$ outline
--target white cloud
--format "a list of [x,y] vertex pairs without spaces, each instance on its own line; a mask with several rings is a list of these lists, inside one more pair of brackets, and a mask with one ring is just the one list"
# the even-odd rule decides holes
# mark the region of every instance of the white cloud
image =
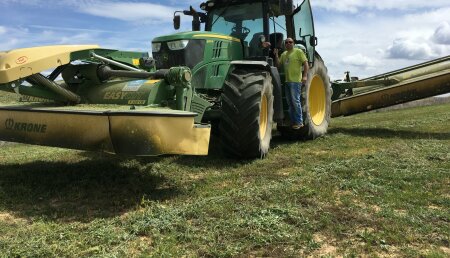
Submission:
[[6,27],[2,26],[0,26],[0,35],[5,34],[7,30]]
[[[333,0],[316,0],[311,3],[314,8],[322,8],[328,10],[332,10],[341,12],[356,13],[361,10],[418,10],[424,8],[437,8],[448,7],[448,0],[435,0],[431,1],[415,0],[398,0],[394,1],[390,0],[341,0],[337,1]],[[300,1],[294,1],[297,2],[302,2]]]
[[[400,33],[403,37],[396,38],[387,49],[386,57],[392,59],[424,60],[427,60],[450,54],[450,23],[445,21],[436,26],[431,26],[427,30],[420,33],[415,32],[407,33]],[[431,29],[434,27],[437,29]]]
[[371,58],[360,53],[357,54],[349,56],[344,56],[346,57],[342,58],[342,62],[343,64],[352,66],[359,67],[363,69],[366,69],[374,67],[379,63],[377,61]]
[[90,3],[86,3],[80,6],[79,10],[84,13],[102,17],[111,18],[127,21],[144,22],[169,22],[172,20],[175,9],[173,8],[161,5],[149,3],[123,2],[94,2]]
[[96,36],[89,33],[79,33],[81,34],[76,34],[68,36],[63,36],[65,37],[60,38],[59,42],[56,43],[60,44],[97,44],[94,42],[94,38],[98,38]]
[[398,59],[421,60],[426,60],[438,57],[431,45],[427,42],[415,42],[409,39],[396,39],[387,49],[387,58]]
[[[0,5],[25,5],[37,7],[54,8],[71,8],[76,11],[87,14],[100,17],[109,18],[127,21],[146,23],[151,23],[172,22],[174,10],[181,10],[184,8],[176,8],[161,4],[157,4],[140,1],[129,1],[107,0],[100,1],[88,0],[60,0],[48,6],[48,1],[40,0],[2,0]],[[190,1],[194,6],[198,7],[197,1]],[[187,5],[185,9],[189,6]]]
[[[199,7],[202,2],[207,2],[204,0],[184,0],[183,3],[183,7],[184,5],[185,9],[191,5],[198,11],[199,11]],[[178,0],[169,0],[168,2],[172,4],[173,5],[179,5],[180,3],[180,1]]]
[[27,28],[19,27],[7,27],[9,28],[3,27],[3,28],[7,29],[5,31],[4,35],[8,35],[6,36],[2,36],[2,40],[0,42],[0,51],[10,50],[18,47],[18,46],[22,47],[21,44],[26,41],[30,39],[29,35],[30,37],[29,31]]
[[[446,34],[446,27],[440,27],[446,23],[450,24],[450,6],[447,4],[440,8],[420,9],[409,11],[398,10],[385,12],[376,10],[372,12],[362,8],[356,15],[348,15],[348,12],[336,12],[334,8],[326,11],[317,12],[316,3],[321,0],[311,1],[315,12],[316,33],[319,39],[318,51],[323,57],[328,67],[331,78],[341,78],[344,71],[351,71],[353,75],[363,78],[413,65],[434,58],[450,55],[450,45],[437,44],[436,39],[438,35],[441,42]],[[359,61],[347,58],[351,56],[355,56],[357,53],[376,61],[373,67],[364,66],[363,57],[359,62],[359,66],[350,61]],[[441,4],[441,2],[429,1],[428,5]],[[346,63],[342,61],[347,56]],[[372,15],[364,15],[370,12]],[[373,3],[369,1],[369,6]]]
[[8,38],[7,40],[0,42],[0,52],[3,51],[5,51],[13,49],[18,44],[19,40],[16,38]]
[[448,15],[450,12],[450,7],[431,10],[424,10],[420,12],[407,13],[394,19],[389,19],[389,23],[384,23],[387,29],[391,30],[394,38],[424,38],[428,39],[433,36],[437,27],[445,22],[450,23],[450,16]]
[[434,42],[444,45],[450,45],[450,24],[447,22],[445,22],[441,24],[435,31],[432,38]]
[[54,31],[58,31],[75,32],[84,32],[95,33],[99,33],[103,32],[111,34],[112,33],[118,33],[117,31],[107,30],[94,29],[78,28],[69,27],[53,26],[34,25],[30,25],[29,27],[34,29],[38,29]]
[[435,46],[434,44],[434,49],[437,54],[437,55],[441,57],[450,55],[450,45],[444,45],[436,44]]
[[415,12],[409,13],[406,14],[404,18],[405,22],[409,24],[414,24],[418,26],[422,25],[426,26],[430,24],[434,24],[443,22],[444,21],[450,22],[450,15],[449,17],[450,10],[450,6],[448,5],[447,5],[440,8],[426,9]]

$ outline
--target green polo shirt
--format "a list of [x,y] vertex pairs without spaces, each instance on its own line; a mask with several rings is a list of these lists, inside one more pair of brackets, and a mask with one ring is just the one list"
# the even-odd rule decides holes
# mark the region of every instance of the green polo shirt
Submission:
[[307,60],[306,56],[302,50],[297,48],[295,48],[290,51],[286,51],[282,53],[280,59],[280,63],[283,65],[285,73],[286,82],[300,82],[302,81],[302,77],[303,63]]

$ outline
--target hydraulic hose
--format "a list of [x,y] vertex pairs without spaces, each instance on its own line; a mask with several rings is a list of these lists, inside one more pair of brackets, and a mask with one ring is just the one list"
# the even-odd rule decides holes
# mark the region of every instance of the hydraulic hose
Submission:
[[64,88],[53,81],[47,78],[41,74],[35,74],[28,77],[29,80],[36,84],[47,87],[48,88],[59,95],[65,98],[69,101],[73,103],[77,104],[81,102],[81,97],[76,94]]

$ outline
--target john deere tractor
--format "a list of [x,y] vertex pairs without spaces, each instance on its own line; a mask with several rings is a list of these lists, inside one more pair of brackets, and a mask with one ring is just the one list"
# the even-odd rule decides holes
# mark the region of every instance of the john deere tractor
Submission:
[[[326,133],[330,117],[331,91],[327,70],[322,59],[315,50],[317,43],[309,0],[296,7],[292,1],[259,0],[210,0],[201,4],[199,11],[191,7],[187,10],[176,12],[174,18],[175,29],[179,27],[181,13],[192,17],[192,30],[154,38],[152,42],[152,58],[145,53],[102,49],[95,45],[83,46],[78,45],[37,47],[0,52],[0,90],[16,92],[26,104],[0,107],[0,140],[87,150],[98,150],[121,154],[140,155],[178,154],[207,155],[211,129],[221,140],[222,149],[228,155],[240,158],[264,157],[268,153],[274,123],[283,136],[298,139],[313,139]],[[283,51],[283,41],[288,37],[293,38],[296,46],[305,52],[310,64],[308,80],[302,91],[303,114],[305,125],[301,130],[291,130],[283,88],[284,72],[275,67],[271,56],[275,47]],[[263,48],[263,42],[270,42],[271,47]]]
[[[156,61],[156,69],[166,69],[180,65],[186,65],[193,71],[192,84],[195,90],[194,95],[209,101],[206,107],[193,99],[190,110],[199,114],[196,121],[207,123],[218,124],[218,132],[222,141],[223,149],[229,154],[240,157],[257,157],[266,155],[269,149],[274,120],[278,129],[284,136],[297,139],[313,139],[326,133],[330,118],[331,90],[326,68],[322,59],[315,50],[317,44],[310,1],[306,0],[295,8],[292,1],[216,1],[203,2],[200,7],[203,12],[198,12],[191,6],[189,10],[179,12],[193,17],[191,32],[184,32],[155,38],[152,42],[152,54]],[[288,37],[293,38],[297,47],[302,49],[307,56],[311,67],[306,85],[302,90],[302,104],[305,127],[300,130],[291,130],[287,103],[284,97],[284,71],[274,66],[273,49],[278,48],[282,53],[284,40]],[[174,15],[175,29],[179,29],[180,15]],[[263,48],[263,42],[270,42],[271,48]],[[204,32],[199,31],[204,24]]]

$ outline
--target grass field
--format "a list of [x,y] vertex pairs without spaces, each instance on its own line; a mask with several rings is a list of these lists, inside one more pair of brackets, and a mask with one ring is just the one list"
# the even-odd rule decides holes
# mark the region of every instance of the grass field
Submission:
[[6,92],[0,91],[0,104],[17,104],[18,100],[19,100],[19,96],[17,94],[13,93]]
[[238,161],[223,158],[215,147],[208,157],[169,156],[154,158],[137,158],[18,144],[0,147],[0,256],[13,257],[23,256],[32,257],[68,256],[73,257],[112,257],[153,256],[157,257],[200,256],[219,257],[240,256],[244,257],[355,256],[450,257],[450,104],[379,113],[373,113],[334,119],[327,135],[314,141],[294,142],[273,137],[271,154],[264,160]]

